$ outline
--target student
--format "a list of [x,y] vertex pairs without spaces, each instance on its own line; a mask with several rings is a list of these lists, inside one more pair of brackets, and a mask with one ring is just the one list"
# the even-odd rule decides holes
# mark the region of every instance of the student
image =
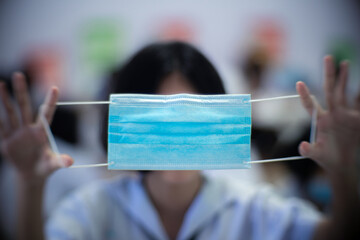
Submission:
[[[348,71],[348,63],[342,63],[339,78],[335,78],[334,62],[328,55],[324,60],[325,68],[325,94],[329,110],[324,109],[313,99],[304,83],[299,82],[296,87],[305,108],[311,114],[314,108],[318,108],[318,118],[317,141],[313,145],[303,141],[299,147],[301,155],[312,158],[325,169],[331,181],[333,192],[333,206],[331,216],[321,217],[317,212],[300,200],[282,200],[264,187],[244,185],[240,182],[231,182],[204,176],[198,171],[153,171],[139,174],[135,177],[125,177],[97,183],[79,190],[67,198],[49,220],[45,229],[41,214],[43,189],[47,177],[62,166],[47,143],[45,132],[42,125],[38,120],[34,121],[24,77],[18,73],[14,74],[15,96],[21,113],[18,119],[4,84],[0,84],[1,102],[6,110],[6,119],[1,120],[0,129],[2,154],[17,168],[21,193],[18,233],[20,239],[43,239],[45,234],[48,239],[359,239],[359,224],[360,210],[356,164],[360,142],[360,96],[356,100],[355,107],[350,107],[346,101],[345,90]],[[174,42],[149,45],[130,59],[109,83],[108,92],[169,94],[182,93],[215,94],[225,93],[219,76],[207,59],[193,47],[183,43]],[[53,87],[49,92],[40,110],[51,123],[58,94],[57,88]],[[61,162],[67,167],[73,163],[72,157],[61,154]],[[106,134],[102,134],[105,143]],[[105,126],[108,119],[104,118]]]

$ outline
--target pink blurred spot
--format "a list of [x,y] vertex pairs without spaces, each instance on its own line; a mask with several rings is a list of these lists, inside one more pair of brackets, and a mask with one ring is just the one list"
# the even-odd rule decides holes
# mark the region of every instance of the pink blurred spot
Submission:
[[189,23],[184,20],[178,19],[174,20],[170,20],[168,21],[160,27],[159,35],[159,39],[161,40],[168,41],[176,41],[193,42],[195,38],[195,31],[193,27]]

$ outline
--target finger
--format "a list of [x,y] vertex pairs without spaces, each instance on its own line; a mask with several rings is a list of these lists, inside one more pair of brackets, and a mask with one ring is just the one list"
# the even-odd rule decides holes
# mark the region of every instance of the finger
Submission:
[[306,157],[311,158],[311,156],[313,156],[312,152],[313,154],[312,145],[308,142],[304,141],[300,143],[299,147],[299,151],[300,155]]
[[48,92],[44,102],[41,107],[40,112],[40,114],[43,114],[47,120],[50,125],[55,111],[56,109],[56,104],[58,97],[58,88],[56,87],[52,87]]
[[71,167],[69,166],[73,165],[74,162],[73,157],[72,159],[69,155],[63,154],[61,155],[60,156],[60,161],[62,162],[62,166],[65,167]]
[[310,115],[312,115],[314,107],[315,108],[316,108],[320,114],[324,111],[323,110],[317,102],[315,98],[310,93],[310,92],[305,83],[304,83],[300,81],[296,83],[296,89],[300,96],[302,104],[306,110],[309,114]]
[[54,154],[52,159],[51,168],[51,172],[52,172],[60,168],[66,167],[70,167],[74,162],[73,158],[68,155],[64,154],[58,155]]
[[347,101],[345,91],[346,93],[346,88],[348,76],[348,70],[349,62],[347,61],[343,61],[340,66],[339,82],[338,83],[336,89],[336,96],[337,102],[339,105],[344,107],[347,106]]
[[318,153],[317,153],[315,145],[317,143],[311,144],[308,142],[304,141],[300,143],[299,147],[299,151],[300,155],[311,159],[315,161],[319,164],[321,165],[320,158],[318,157]]
[[42,162],[36,166],[36,172],[37,170],[38,174],[45,175],[49,175],[60,168],[67,167],[71,166],[74,162],[74,160],[69,156],[64,154],[60,155],[57,155],[49,150],[49,152],[47,152],[48,156],[51,158],[46,161]]
[[18,126],[19,122],[15,112],[14,107],[7,90],[5,84],[6,83],[1,82],[0,85],[0,90],[1,100],[4,107],[6,118],[6,119],[8,122],[10,128],[12,129],[16,129]]
[[311,115],[314,107],[312,99],[309,91],[305,83],[299,81],[299,82],[296,83],[296,89],[299,94],[300,95],[302,104],[309,114]]
[[335,69],[334,62],[332,56],[326,56],[324,59],[324,84],[324,88],[326,100],[329,110],[331,111],[333,110],[335,106],[334,101],[335,78],[336,74],[335,73]]
[[25,76],[21,73],[14,73],[12,78],[14,89],[15,96],[17,100],[18,106],[19,106],[21,119],[23,124],[30,124],[32,120],[32,112],[30,99],[27,86],[25,79]]

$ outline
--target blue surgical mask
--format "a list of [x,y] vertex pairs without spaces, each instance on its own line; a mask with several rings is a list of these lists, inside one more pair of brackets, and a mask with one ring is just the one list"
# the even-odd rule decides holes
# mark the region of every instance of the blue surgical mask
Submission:
[[192,170],[215,169],[250,168],[251,111],[250,95],[197,95],[187,94],[165,95],[127,94],[114,94],[110,96],[108,138],[108,168],[114,170],[118,169],[137,170]]

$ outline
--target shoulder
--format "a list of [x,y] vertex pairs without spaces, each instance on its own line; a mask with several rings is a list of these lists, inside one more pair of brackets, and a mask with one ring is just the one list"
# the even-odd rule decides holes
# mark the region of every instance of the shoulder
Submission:
[[217,198],[222,202],[222,210],[218,212],[218,216],[221,221],[229,223],[236,221],[243,223],[236,231],[242,234],[246,233],[246,236],[251,236],[261,231],[265,235],[260,237],[265,237],[266,234],[277,236],[275,239],[298,239],[298,236],[303,236],[303,239],[310,239],[322,215],[309,203],[303,200],[296,198],[285,198],[278,195],[270,185],[250,183],[233,179],[212,177],[207,180],[208,184],[210,185],[214,195],[221,195]]
[[224,201],[229,201],[241,204],[260,205],[264,207],[268,205],[275,207],[280,207],[282,208],[288,205],[292,205],[311,209],[316,212],[317,212],[312,204],[304,200],[294,197],[287,198],[283,197],[276,193],[274,189],[270,184],[262,183],[256,183],[249,181],[245,181],[233,178],[221,177],[210,177],[205,177],[206,181],[210,186],[209,188],[221,195]]
[[46,228],[47,236],[51,239],[55,239],[52,237],[60,235],[66,238],[85,239],[94,239],[94,236],[101,236],[101,232],[113,216],[121,219],[125,217],[122,204],[118,199],[117,195],[126,196],[132,181],[132,177],[125,175],[127,176],[120,176],[114,179],[97,181],[79,189],[72,193],[63,200],[47,221]]
[[69,194],[61,204],[60,207],[66,205],[73,205],[77,203],[87,206],[91,205],[95,205],[99,208],[106,203],[111,202],[114,198],[114,192],[121,191],[123,195],[128,192],[131,187],[131,183],[135,177],[128,175],[119,175],[118,177],[104,180],[99,180],[91,183],[74,191],[73,193]]

